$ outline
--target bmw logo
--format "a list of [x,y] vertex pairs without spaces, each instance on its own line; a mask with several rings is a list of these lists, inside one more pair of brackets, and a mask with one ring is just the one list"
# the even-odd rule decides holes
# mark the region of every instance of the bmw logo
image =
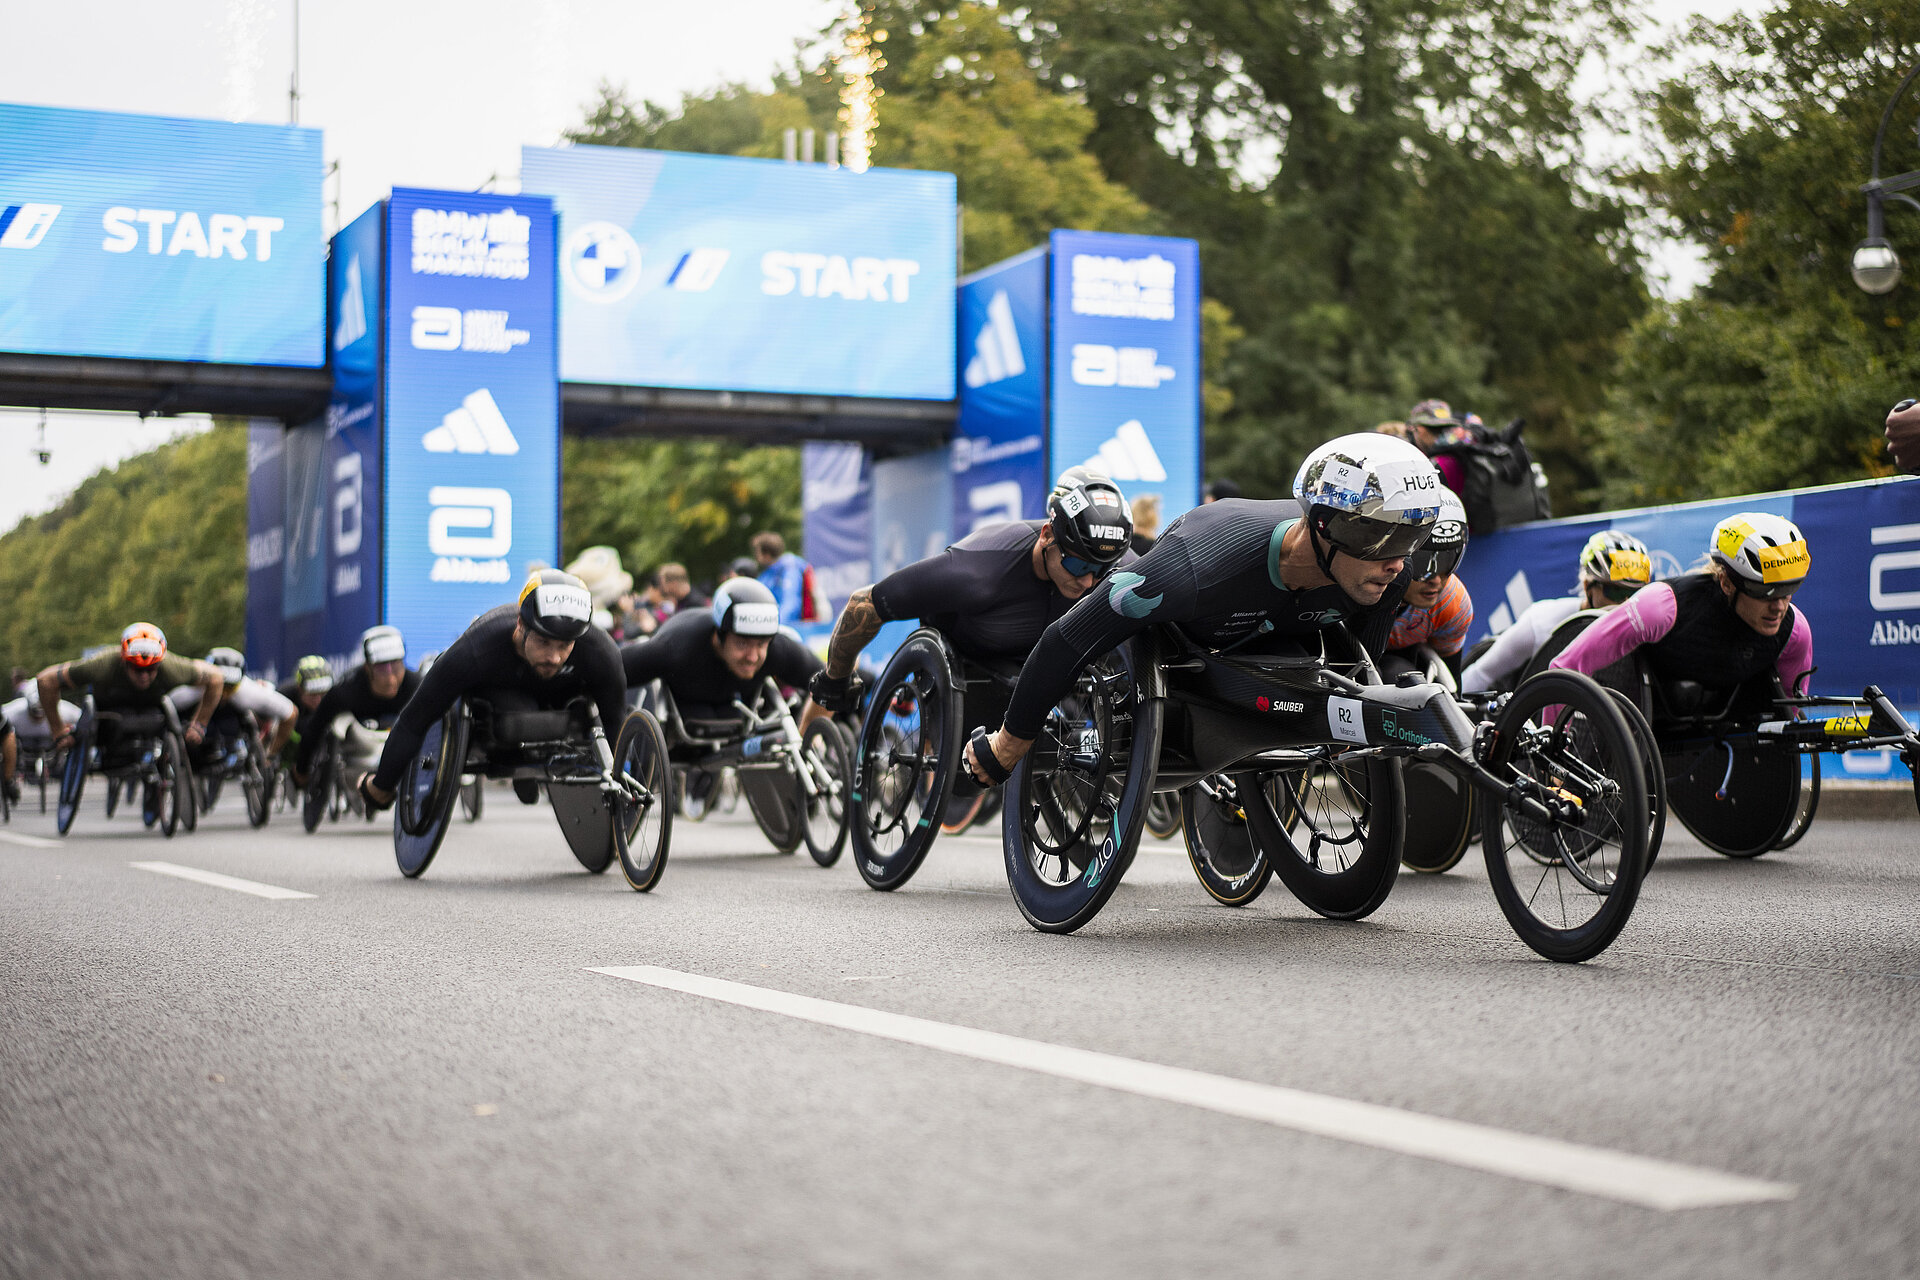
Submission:
[[641,249],[625,229],[611,222],[599,221],[583,225],[568,237],[561,255],[565,275],[571,286],[586,299],[599,303],[612,303],[626,296],[638,282],[641,265]]

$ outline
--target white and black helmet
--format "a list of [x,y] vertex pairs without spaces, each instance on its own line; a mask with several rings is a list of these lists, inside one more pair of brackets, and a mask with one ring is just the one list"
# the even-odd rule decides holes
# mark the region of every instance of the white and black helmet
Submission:
[[528,629],[550,639],[561,641],[576,641],[590,629],[593,603],[590,591],[578,577],[560,570],[538,569],[529,574],[519,595],[519,619]]
[[755,579],[736,577],[723,582],[715,592],[712,603],[712,613],[719,635],[735,634],[757,638],[771,637],[779,631],[779,608],[776,598],[768,587]]
[[1322,556],[1318,542],[1361,560],[1381,562],[1406,557],[1426,543],[1441,514],[1442,479],[1431,461],[1413,444],[1389,435],[1371,432],[1340,436],[1316,448],[1301,465],[1292,490],[1316,536],[1315,554],[1330,577],[1330,555]]
[[1129,504],[1111,479],[1085,465],[1072,467],[1061,473],[1047,500],[1048,518],[1063,556],[1086,566],[1077,573],[1075,565],[1065,566],[1076,577],[1086,573],[1103,574],[1121,559],[1130,546],[1133,526]]
[[245,676],[245,659],[243,654],[236,649],[226,646],[213,648],[206,656],[205,661],[220,674],[224,683],[228,685],[235,684]]
[[1729,570],[1740,592],[1767,600],[1791,597],[1807,577],[1810,567],[1810,552],[1802,532],[1793,521],[1769,513],[1744,512],[1720,520],[1711,534],[1708,553],[1712,562]]
[[1451,490],[1443,486],[1440,492],[1440,516],[1432,527],[1426,543],[1408,556],[1409,572],[1414,579],[1428,579],[1445,577],[1456,572],[1466,550],[1469,539],[1468,517],[1462,500]]
[[403,661],[406,654],[404,639],[398,628],[386,624],[366,629],[360,639],[361,659],[368,666],[395,661]]

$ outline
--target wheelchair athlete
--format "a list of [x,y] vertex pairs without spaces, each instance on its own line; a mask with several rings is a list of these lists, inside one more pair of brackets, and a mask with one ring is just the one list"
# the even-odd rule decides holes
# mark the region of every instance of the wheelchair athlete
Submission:
[[1407,673],[1425,670],[1423,647],[1435,653],[1457,681],[1460,674],[1460,656],[1474,617],[1473,601],[1456,571],[1467,549],[1468,523],[1464,504],[1450,488],[1441,490],[1440,513],[1427,543],[1410,557],[1404,598],[1387,639],[1387,650],[1380,670],[1389,681]]
[[298,660],[294,676],[278,685],[277,691],[295,705],[295,717],[277,727],[271,752],[278,758],[289,743],[297,745],[308,728],[313,713],[334,684],[332,669],[326,658],[319,655],[307,655]]
[[[540,710],[563,710],[579,696],[591,699],[603,724],[617,733],[626,715],[625,684],[618,647],[607,634],[591,626],[592,596],[578,578],[556,570],[540,570],[529,576],[516,604],[502,605],[478,617],[454,643],[441,653],[397,718],[374,772],[362,775],[356,785],[364,801],[377,810],[391,806],[404,771],[419,755],[428,733],[463,696],[486,702],[496,717]],[[538,800],[537,786],[515,789],[525,804]]]
[[200,696],[192,720],[182,728],[186,744],[191,748],[203,741],[226,682],[210,663],[169,654],[164,634],[154,624],[134,622],[123,631],[118,653],[110,652],[82,661],[55,664],[38,673],[38,694],[55,748],[71,745],[75,729],[62,715],[61,689],[89,691],[94,699],[94,744],[104,758],[114,755],[119,746],[124,716],[128,733],[158,731],[160,717],[146,714],[159,711],[161,702],[176,688],[196,687]]
[[[973,705],[966,708],[966,723],[999,720],[1011,689],[1011,678],[1049,626],[1111,571],[1137,560],[1130,547],[1134,524],[1126,501],[1110,478],[1088,467],[1076,466],[1062,473],[1048,498],[1046,520],[999,522],[977,530],[939,554],[905,566],[880,581],[853,592],[830,637],[825,670],[812,681],[814,702],[834,714],[855,709],[862,689],[854,668],[859,654],[887,622],[910,618],[937,632],[963,661],[986,669],[964,680]],[[979,811],[984,795],[969,777],[956,776],[945,816],[947,830],[962,828]]]
[[[10,803],[19,803],[19,777],[26,777],[36,782],[41,792],[41,807],[44,812],[45,788],[54,753],[53,736],[32,681],[22,681],[17,688],[18,697],[0,707],[0,715],[6,722],[4,744],[0,746],[0,768],[4,768],[4,783]],[[81,714],[79,707],[62,699],[59,708],[63,723],[74,723]]]
[[[246,678],[244,654],[223,645],[209,652],[206,661],[222,675],[223,687],[212,716],[206,738],[189,752],[189,763],[200,786],[203,811],[211,812],[226,780],[238,779],[246,796],[249,823],[256,828],[265,825],[270,813],[273,767],[263,735],[263,726],[288,724],[296,712],[294,704],[265,682]],[[203,696],[198,688],[176,688],[167,696],[182,715],[198,705]]]
[[1652,580],[1650,552],[1639,539],[1623,531],[1607,530],[1594,533],[1580,551],[1578,591],[1574,595],[1535,601],[1461,673],[1461,691],[1471,694],[1508,689],[1558,626],[1577,611],[1613,609],[1629,600]]
[[[296,705],[263,681],[248,679],[245,675],[245,659],[241,651],[223,645],[210,651],[205,661],[222,675],[223,687],[209,723],[209,740],[237,738],[242,730],[241,711],[255,716],[257,726],[285,724],[296,715]],[[198,687],[180,687],[171,691],[167,697],[182,713],[198,707],[204,695]],[[202,757],[211,754],[204,742],[194,761],[197,769],[202,762]]]
[[1024,667],[1001,726],[991,734],[976,729],[966,748],[966,766],[983,785],[998,786],[1031,749],[1050,710],[1068,694],[1084,666],[1153,624],[1176,624],[1194,643],[1216,652],[1257,653],[1337,625],[1353,631],[1376,664],[1382,657],[1409,580],[1408,557],[1426,543],[1439,516],[1440,476],[1417,447],[1389,435],[1356,433],[1327,442],[1308,456],[1295,480],[1295,496],[1307,514],[1297,519],[1285,502],[1231,499],[1196,507],[1175,520],[1137,564],[1109,575],[1104,588],[1088,593],[1046,631]]
[[[390,730],[422,684],[422,676],[407,668],[404,637],[396,627],[383,625],[367,629],[360,638],[361,663],[335,681],[326,676],[327,687],[310,712],[302,716],[293,773],[296,786],[306,789],[316,753],[341,714],[370,729]],[[312,678],[319,681],[317,669]]]
[[[778,604],[770,588],[753,579],[737,577],[720,584],[709,608],[677,612],[650,638],[621,646],[619,654],[628,687],[634,688],[656,679],[661,680],[683,720],[737,721],[736,700],[752,706],[765,677],[791,688],[805,688],[822,669],[821,661],[799,641],[780,630]],[[802,718],[803,726],[822,713],[810,704]]]

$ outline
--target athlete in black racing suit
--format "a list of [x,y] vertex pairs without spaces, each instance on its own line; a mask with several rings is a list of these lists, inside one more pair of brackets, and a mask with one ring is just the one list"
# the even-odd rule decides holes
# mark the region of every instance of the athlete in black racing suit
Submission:
[[[1029,750],[1050,711],[1069,691],[1085,664],[1153,624],[1171,623],[1206,649],[1253,652],[1334,626],[1346,626],[1377,661],[1382,654],[1407,582],[1406,557],[1427,535],[1438,508],[1393,506],[1380,518],[1386,503],[1402,501],[1401,485],[1427,485],[1433,469],[1417,451],[1386,436],[1345,436],[1317,449],[1302,469],[1303,480],[1317,464],[1344,466],[1356,481],[1345,506],[1330,506],[1295,482],[1307,518],[1293,518],[1290,504],[1233,498],[1193,508],[1172,523],[1145,556],[1084,597],[1046,630],[1021,674],[1001,727],[989,739],[998,769],[984,770],[972,740],[967,749],[967,765],[981,781],[998,783]],[[1373,462],[1386,459],[1378,477]]]
[[387,740],[377,770],[359,781],[363,796],[379,809],[389,806],[406,766],[419,755],[426,732],[464,695],[484,699],[498,715],[566,707],[575,697],[585,696],[593,701],[609,741],[615,739],[626,716],[625,683],[618,648],[606,633],[590,626],[591,597],[577,578],[554,570],[541,570],[530,577],[518,605],[502,605],[482,615],[439,656],[400,715]]

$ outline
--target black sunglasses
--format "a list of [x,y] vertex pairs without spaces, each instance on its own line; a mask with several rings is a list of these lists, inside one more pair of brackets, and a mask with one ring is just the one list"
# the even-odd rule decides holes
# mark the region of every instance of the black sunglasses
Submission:
[[1429,546],[1415,551],[1408,558],[1408,570],[1414,580],[1425,580],[1448,577],[1455,572],[1463,556],[1464,548],[1456,546],[1442,548]]
[[1612,582],[1596,583],[1605,598],[1615,604],[1625,603],[1645,584],[1626,582]]
[[1741,594],[1754,598],[1766,600],[1790,599],[1803,584],[1803,580],[1781,583],[1755,583],[1736,575],[1729,575],[1734,577],[1736,588]]
[[1062,553],[1062,566],[1070,576],[1077,577],[1091,575],[1098,577],[1104,576],[1113,566],[1068,555]]

